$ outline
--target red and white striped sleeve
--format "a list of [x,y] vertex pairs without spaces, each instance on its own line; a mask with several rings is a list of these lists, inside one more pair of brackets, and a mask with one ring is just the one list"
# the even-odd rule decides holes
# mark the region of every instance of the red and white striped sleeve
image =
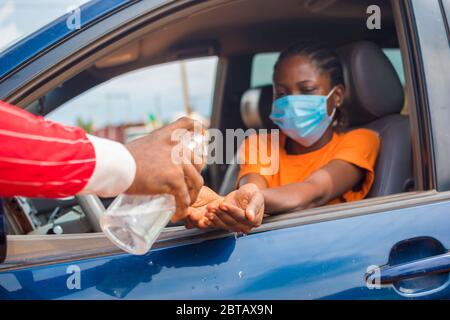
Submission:
[[102,196],[114,196],[128,189],[134,179],[136,165],[132,156],[122,144],[108,140],[88,135],[80,128],[68,126],[46,120],[42,117],[33,115],[23,110],[0,101],[0,196],[18,196],[58,198],[78,194],[96,194]]

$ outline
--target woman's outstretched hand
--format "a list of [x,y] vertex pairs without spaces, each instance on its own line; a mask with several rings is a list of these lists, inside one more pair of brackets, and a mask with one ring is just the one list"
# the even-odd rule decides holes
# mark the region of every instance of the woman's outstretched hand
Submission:
[[185,225],[187,229],[194,228],[204,229],[212,227],[212,222],[206,215],[208,211],[207,206],[210,205],[213,207],[217,205],[223,201],[224,197],[219,196],[219,195],[209,188],[204,185],[201,189],[196,201],[188,209],[188,214],[185,220]]
[[261,225],[264,214],[264,197],[258,187],[254,183],[250,183],[241,186],[239,189],[234,191],[229,194],[221,201],[214,201],[207,205],[205,217],[209,220],[208,227],[214,227],[231,231],[248,233],[251,229]]

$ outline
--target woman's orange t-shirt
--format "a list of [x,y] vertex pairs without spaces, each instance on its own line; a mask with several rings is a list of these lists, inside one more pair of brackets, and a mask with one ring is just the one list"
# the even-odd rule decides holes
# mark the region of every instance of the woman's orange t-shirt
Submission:
[[[239,179],[245,175],[251,173],[257,173],[263,176],[267,181],[269,187],[275,187],[297,182],[301,182],[308,178],[312,173],[325,166],[332,160],[339,159],[345,161],[366,170],[366,176],[363,182],[355,189],[349,190],[340,197],[329,202],[329,204],[336,203],[354,201],[363,199],[369,192],[374,180],[374,168],[379,150],[380,142],[378,134],[371,130],[365,129],[356,129],[345,133],[333,133],[333,136],[329,143],[317,150],[305,154],[295,155],[287,154],[284,148],[286,137],[282,132],[279,136],[278,152],[272,155],[271,146],[273,147],[272,135],[261,135],[247,138],[243,144],[240,151],[240,168]],[[264,154],[268,154],[270,161],[260,155],[260,151]],[[278,161],[278,166],[274,166],[274,161]],[[278,171],[272,169],[278,167]],[[271,170],[267,169],[271,166]]]

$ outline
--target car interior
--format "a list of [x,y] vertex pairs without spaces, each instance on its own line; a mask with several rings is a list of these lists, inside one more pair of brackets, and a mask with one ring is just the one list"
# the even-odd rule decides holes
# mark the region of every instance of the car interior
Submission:
[[[212,104],[211,127],[225,131],[225,129],[275,128],[268,117],[272,103],[272,87],[269,82],[263,85],[252,86],[252,71],[256,55],[268,53],[277,53],[295,41],[309,39],[329,42],[335,47],[343,62],[346,91],[344,106],[349,117],[349,130],[362,127],[372,129],[380,135],[382,143],[376,166],[376,177],[368,198],[392,195],[415,190],[412,160],[411,135],[404,94],[404,87],[396,70],[386,55],[384,49],[399,50],[397,35],[389,1],[347,0],[265,0],[262,5],[260,0],[218,1],[214,0],[200,3],[143,26],[129,36],[121,47],[106,51],[86,66],[81,66],[77,73],[70,76],[28,106],[28,110],[45,115],[100,84],[135,70],[170,62],[209,56],[218,56],[218,63]],[[94,232],[76,198],[58,199],[26,198],[18,197],[5,200],[9,234],[38,234],[85,233]],[[232,164],[210,164],[204,171],[205,184],[221,194],[226,194],[234,189],[239,166]],[[379,5],[382,15],[382,27],[378,30],[371,30],[366,27],[367,7],[374,4]],[[113,199],[102,199],[106,207]],[[233,158],[233,154],[226,154],[227,159]]]
[[[346,94],[344,105],[348,113],[348,131],[359,127],[372,129],[380,135],[382,142],[376,166],[374,183],[367,198],[388,195],[407,191],[412,187],[411,166],[411,144],[408,118],[400,113],[403,107],[404,95],[403,89],[396,71],[380,48],[372,42],[366,41],[360,41],[346,45],[337,49],[343,63],[346,87]],[[270,85],[257,88],[252,88],[245,92],[241,101],[241,115],[247,128],[259,129],[264,128],[269,129],[274,127],[269,117],[272,105],[272,89]],[[239,164],[230,164],[228,168],[219,192],[226,195],[234,189],[239,171]]]

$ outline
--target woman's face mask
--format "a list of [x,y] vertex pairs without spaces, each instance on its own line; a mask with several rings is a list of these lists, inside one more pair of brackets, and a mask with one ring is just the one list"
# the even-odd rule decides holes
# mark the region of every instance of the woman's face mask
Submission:
[[274,101],[270,118],[273,122],[281,128],[285,134],[305,147],[309,147],[319,140],[331,124],[335,113],[335,107],[330,117],[327,113],[327,100],[333,93],[336,87],[334,87],[327,96],[317,95],[291,95],[282,97]]

